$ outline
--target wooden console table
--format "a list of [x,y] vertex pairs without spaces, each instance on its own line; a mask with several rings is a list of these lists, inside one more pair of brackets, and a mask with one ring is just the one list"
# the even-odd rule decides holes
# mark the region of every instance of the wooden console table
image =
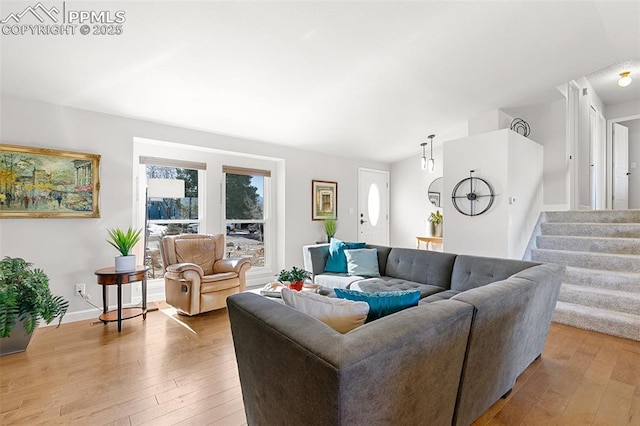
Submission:
[[425,248],[428,250],[431,250],[429,246],[435,243],[436,244],[442,245],[443,243],[443,238],[441,237],[435,237],[431,236],[429,237],[416,237],[417,241],[417,249],[420,249],[420,246],[421,242],[425,244]]
[[[147,300],[147,272],[150,267],[138,265],[135,270],[119,272],[116,272],[114,267],[103,268],[95,271],[95,275],[97,275],[97,283],[103,286],[103,312],[98,319],[104,323],[117,321],[118,325],[118,332],[121,332],[121,321],[142,315],[144,320],[146,320],[147,308],[146,304]],[[130,284],[138,281],[142,281],[142,307],[122,308],[122,284]],[[117,309],[108,311],[108,285],[117,285]]]

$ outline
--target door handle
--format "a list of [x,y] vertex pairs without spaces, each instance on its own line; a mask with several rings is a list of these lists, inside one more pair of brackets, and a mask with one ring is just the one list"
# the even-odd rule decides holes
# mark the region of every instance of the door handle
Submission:
[[627,172],[626,175],[628,176],[632,173],[629,172]]
[[368,221],[366,221],[362,219],[361,218],[360,223],[361,225],[367,222]]

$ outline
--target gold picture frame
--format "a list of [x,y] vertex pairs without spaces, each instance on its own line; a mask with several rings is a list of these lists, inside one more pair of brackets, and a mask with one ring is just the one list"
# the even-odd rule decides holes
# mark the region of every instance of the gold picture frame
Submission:
[[0,144],[0,218],[100,218],[99,207],[99,171],[100,155],[67,151],[4,144]]
[[312,180],[312,220],[322,220],[332,218],[337,219],[337,182]]

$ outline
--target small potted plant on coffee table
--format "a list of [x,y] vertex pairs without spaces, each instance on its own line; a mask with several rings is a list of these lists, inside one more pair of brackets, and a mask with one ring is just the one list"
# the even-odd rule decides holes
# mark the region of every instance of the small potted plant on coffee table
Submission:
[[289,289],[299,291],[301,291],[303,286],[304,280],[311,277],[311,273],[295,266],[290,270],[283,269],[279,274],[277,279],[284,285],[287,285]]

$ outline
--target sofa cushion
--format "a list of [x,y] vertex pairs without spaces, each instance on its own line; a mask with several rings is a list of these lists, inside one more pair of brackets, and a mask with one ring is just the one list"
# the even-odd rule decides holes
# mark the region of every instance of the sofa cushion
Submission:
[[369,305],[363,301],[354,301],[336,298],[332,298],[309,292],[304,292],[294,291],[284,288],[281,293],[283,302],[287,305],[297,310],[313,317],[321,321],[340,333],[346,333],[356,328],[365,323],[369,310]]
[[512,275],[529,268],[538,265],[538,263],[511,259],[501,259],[485,257],[462,255],[458,255],[455,261],[451,278],[451,284],[450,288],[461,292],[488,284],[494,282],[504,280]]
[[447,300],[461,292],[454,290],[447,290],[436,293],[432,294],[420,300],[420,304],[433,302],[443,300]]
[[365,248],[366,243],[352,242],[344,242],[332,237],[329,248],[329,256],[325,265],[324,272],[347,273],[347,261],[344,252],[345,249],[356,249]]
[[404,309],[418,305],[420,295],[420,291],[397,291],[391,292],[369,293],[358,291],[342,289],[335,289],[336,295],[340,298],[356,301],[362,301],[367,302],[370,307],[366,322],[369,322],[400,311]]
[[347,249],[345,252],[347,263],[348,276],[374,277],[380,277],[377,252],[375,249]]
[[444,288],[396,278],[388,277],[376,278],[365,279],[353,283],[349,288],[351,289],[374,293],[381,292],[415,290],[420,291],[421,297],[425,297],[435,293],[442,292]]
[[315,275],[314,279],[314,283],[321,286],[331,288],[349,288],[350,284],[364,279],[364,277],[358,276],[348,276],[345,272],[344,274],[328,273],[324,273],[319,275]]
[[450,289],[451,275],[456,255],[448,253],[412,249],[392,248],[389,254],[384,275],[409,281],[441,287],[444,289]]

